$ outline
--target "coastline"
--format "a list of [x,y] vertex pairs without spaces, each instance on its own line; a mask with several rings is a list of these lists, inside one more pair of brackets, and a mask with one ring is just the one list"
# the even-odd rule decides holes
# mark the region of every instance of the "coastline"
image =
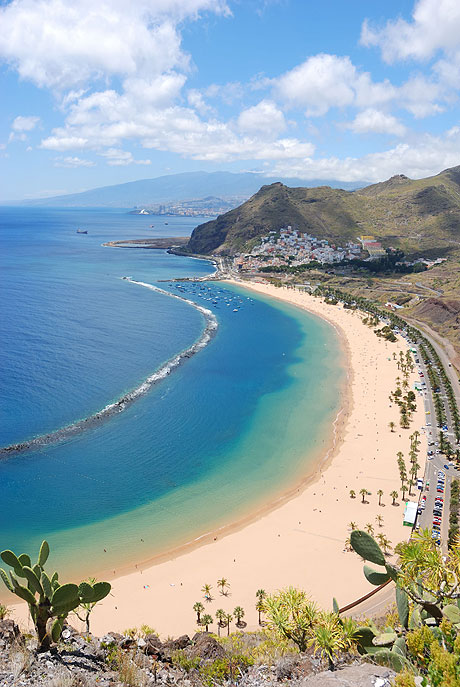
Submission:
[[[337,415],[329,445],[322,448],[313,470],[280,496],[229,525],[203,535],[191,542],[136,566],[136,571],[120,576],[121,569],[113,581],[113,596],[95,610],[93,624],[95,633],[103,633],[110,629],[121,630],[129,626],[150,623],[163,635],[194,631],[195,623],[191,605],[202,598],[200,590],[204,582],[214,583],[222,575],[230,580],[232,596],[226,597],[218,595],[209,610],[223,606],[230,612],[235,605],[242,605],[246,612],[249,630],[257,625],[253,594],[261,586],[269,591],[292,584],[305,588],[324,606],[329,607],[332,596],[336,596],[342,605],[370,589],[361,572],[361,565],[353,554],[342,552],[348,518],[343,511],[362,511],[370,521],[377,510],[374,502],[369,506],[360,504],[358,498],[351,501],[341,485],[340,494],[333,494],[343,477],[353,486],[351,464],[349,451],[351,442],[347,440],[351,423],[362,420],[363,409],[356,386],[370,381],[362,374],[357,376],[356,352],[358,339],[365,339],[367,347],[379,349],[383,360],[395,348],[379,339],[361,323],[353,341],[354,323],[358,323],[357,315],[336,306],[327,306],[311,296],[273,287],[235,282],[239,287],[251,289],[269,297],[292,303],[328,321],[339,335],[348,361],[347,393],[343,394],[342,408]],[[381,513],[392,516],[383,529],[394,544],[403,538],[402,508],[385,508]],[[389,465],[382,457],[377,466],[387,472],[381,479],[386,480],[385,494],[399,486],[395,458]],[[366,455],[354,467],[355,479],[366,471],[366,480],[370,481],[374,459]],[[330,575],[331,568],[338,564],[351,572],[352,578],[347,576]],[[370,423],[371,450],[380,451],[375,444],[375,425]],[[421,424],[423,414],[418,407],[416,420],[411,427],[412,432]],[[308,570],[315,554],[319,556],[315,570]],[[343,472],[344,450],[348,472],[338,476],[338,470]],[[386,389],[377,400],[385,404],[388,394]],[[328,511],[329,523],[321,516],[323,509]],[[305,512],[309,513],[308,531],[305,530]],[[406,449],[398,443],[393,452]],[[337,535],[337,530],[343,529],[342,540]],[[325,577],[330,579],[330,584],[324,584]],[[342,325],[349,322],[348,331]],[[406,442],[410,431],[404,433]],[[399,342],[396,347],[406,347]]]

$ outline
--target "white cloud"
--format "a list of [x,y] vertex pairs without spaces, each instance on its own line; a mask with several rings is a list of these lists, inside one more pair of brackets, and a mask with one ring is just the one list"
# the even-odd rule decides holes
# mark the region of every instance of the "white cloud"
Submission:
[[108,149],[100,154],[107,159],[107,164],[111,166],[124,166],[132,164],[143,165],[148,165],[152,163],[149,159],[135,160],[131,152],[113,148]]
[[73,157],[70,156],[66,157],[56,157],[54,160],[54,166],[57,167],[70,168],[87,167],[91,167],[96,166],[94,162],[86,159],[82,159],[78,157]]
[[460,127],[455,127],[443,136],[434,136],[426,134],[413,143],[402,143],[388,150],[369,154],[359,158],[351,157],[343,159],[332,157],[315,159],[311,157],[288,164],[281,162],[265,173],[269,175],[288,175],[303,178],[314,178],[337,179],[343,181],[382,181],[396,174],[402,173],[413,178],[420,178],[436,174],[445,169],[457,165],[460,158]]
[[360,134],[367,133],[388,134],[396,136],[403,136],[406,132],[405,126],[398,121],[394,116],[372,108],[369,108],[358,113],[354,120],[345,126],[355,133]]
[[11,127],[13,131],[18,132],[30,131],[34,129],[40,120],[39,116],[17,116],[14,120]]
[[289,105],[305,107],[307,116],[320,116],[326,114],[331,107],[344,107],[353,105],[364,106],[370,106],[387,102],[394,97],[395,89],[388,81],[377,83],[372,82],[370,75],[366,72],[361,72],[354,66],[349,57],[341,57],[329,54],[320,54],[310,57],[304,62],[276,79],[272,80],[275,95]]
[[430,59],[438,50],[457,53],[459,46],[460,24],[460,3],[456,0],[417,0],[412,16],[412,21],[408,22],[400,18],[387,22],[383,28],[373,28],[367,20],[362,24],[361,43],[367,46],[376,46],[380,48],[385,61],[391,63],[399,59],[405,59],[409,58],[421,60]]
[[177,24],[187,18],[196,18],[200,12],[230,13],[224,0],[108,0],[74,0],[71,4],[63,0],[16,0],[0,8],[0,55],[16,68],[22,78],[29,79],[39,86],[65,89],[87,83],[90,79],[114,76],[128,77],[136,75],[159,74],[178,67],[187,68],[188,58],[181,50]]
[[286,122],[283,113],[277,107],[274,102],[267,100],[263,100],[256,105],[241,112],[238,119],[238,127],[242,132],[260,134],[270,136],[277,135],[287,128]]

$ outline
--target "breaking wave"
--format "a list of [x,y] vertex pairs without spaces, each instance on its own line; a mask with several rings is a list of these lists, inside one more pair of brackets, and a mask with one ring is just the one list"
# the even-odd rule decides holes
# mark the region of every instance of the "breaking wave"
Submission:
[[205,318],[205,327],[200,338],[188,348],[175,355],[142,382],[139,386],[125,394],[114,402],[109,404],[99,411],[81,420],[49,433],[38,436],[26,441],[0,448],[0,458],[4,458],[12,454],[26,451],[32,448],[44,446],[61,441],[81,432],[122,411],[148,392],[152,386],[168,376],[172,371],[201,350],[209,343],[215,334],[218,327],[217,319],[212,311],[197,304],[191,300],[165,290],[151,284],[135,280],[129,277],[124,277],[124,280],[170,297],[183,301],[198,310]]

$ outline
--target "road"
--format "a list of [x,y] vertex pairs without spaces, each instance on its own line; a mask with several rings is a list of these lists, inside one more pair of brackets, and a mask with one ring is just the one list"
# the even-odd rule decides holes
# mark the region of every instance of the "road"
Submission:
[[[447,546],[449,523],[449,509],[451,485],[452,479],[460,479],[460,473],[454,466],[449,464],[445,455],[439,453],[439,429],[437,425],[432,391],[429,382],[427,368],[419,354],[416,358],[419,362],[417,364],[421,380],[427,384],[422,393],[426,416],[426,433],[428,441],[428,451],[433,451],[433,456],[427,455],[424,477],[423,491],[419,492],[420,504],[422,497],[426,497],[425,506],[418,518],[417,524],[422,529],[433,527],[433,514],[436,496],[444,499],[443,513],[441,519],[441,545],[443,553],[447,553]],[[451,431],[452,419],[446,396],[442,390],[441,395],[446,411],[448,431],[444,433],[454,445],[455,439]],[[437,491],[437,483],[440,471],[445,473],[445,487],[442,493]]]

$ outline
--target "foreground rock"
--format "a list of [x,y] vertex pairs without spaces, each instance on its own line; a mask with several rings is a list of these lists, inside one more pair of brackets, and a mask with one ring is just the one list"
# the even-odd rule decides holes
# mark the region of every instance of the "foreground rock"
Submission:
[[321,662],[312,655],[290,654],[277,659],[272,665],[254,664],[249,659],[251,653],[265,638],[256,634],[240,634],[233,645],[231,639],[221,643],[214,635],[204,632],[196,633],[192,639],[187,635],[162,642],[156,634],[137,636],[109,632],[101,638],[79,633],[69,625],[64,626],[60,644],[47,653],[35,653],[36,641],[29,636],[23,636],[14,621],[4,620],[0,622],[0,687],[114,687],[172,687],[203,687],[232,684],[242,687],[277,687],[288,684],[294,687],[390,687],[391,671],[377,666],[357,664],[332,672],[321,672]]

